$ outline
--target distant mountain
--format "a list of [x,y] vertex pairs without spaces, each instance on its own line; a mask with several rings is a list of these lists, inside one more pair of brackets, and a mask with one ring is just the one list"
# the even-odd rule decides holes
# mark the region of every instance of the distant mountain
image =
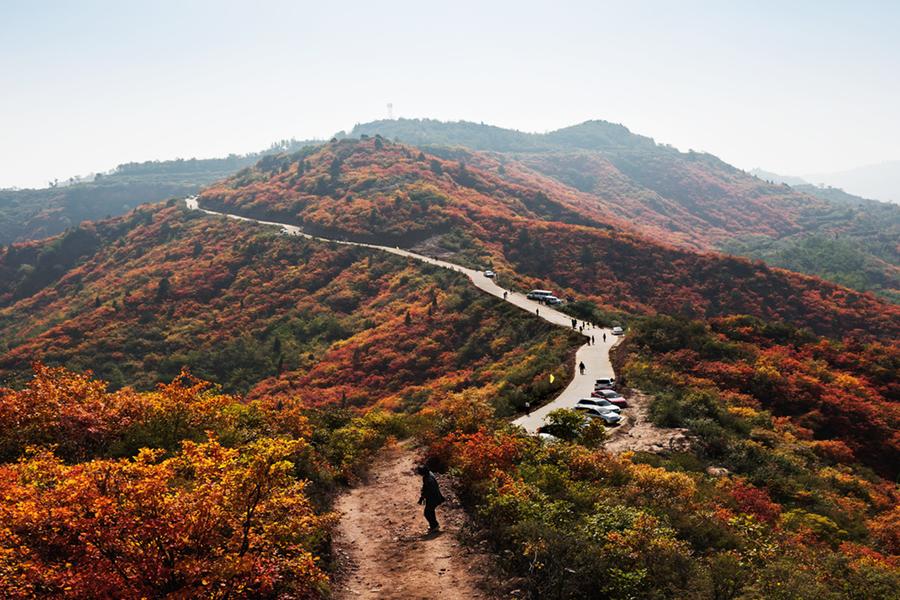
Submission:
[[891,161],[883,163],[865,166],[838,172],[805,175],[804,178],[812,183],[825,185],[840,188],[854,194],[887,202],[900,203],[900,161]]
[[[470,122],[449,123],[426,119],[398,119],[359,124],[348,134],[340,133],[338,137],[381,136],[415,144],[445,158],[465,161],[501,171],[504,178],[527,186],[542,178],[541,186],[548,187],[547,177],[568,188],[557,188],[558,195],[565,195],[595,218],[620,227],[635,229],[664,242],[698,250],[719,250],[759,258],[860,289],[873,291],[896,301],[900,300],[900,253],[895,242],[900,235],[900,207],[858,200],[803,184],[795,188],[776,181],[771,172],[756,176],[735,168],[710,154],[680,151],[629,131],[625,126],[594,120],[546,134],[531,134]],[[842,254],[853,254],[853,259],[828,262],[827,252],[807,257],[814,247],[804,241],[809,237],[840,240]],[[794,259],[775,257],[783,250]]]
[[267,154],[296,149],[313,142],[284,140],[261,152],[210,159],[182,159],[121,164],[109,173],[95,175],[90,181],[74,180],[71,184],[38,189],[0,189],[0,244],[26,241],[55,235],[86,220],[96,220],[125,213],[141,204],[195,193],[210,183],[229,176],[238,170],[254,163]]
[[758,168],[754,168],[749,173],[761,179],[777,183],[782,183],[794,186],[809,184],[807,181],[799,177],[778,174],[773,172],[768,171]]
[[398,119],[394,120],[381,120],[356,125],[349,134],[342,132],[337,133],[336,138],[382,135],[389,138],[397,138],[412,145],[457,145],[472,149],[499,152],[541,152],[564,149],[614,150],[652,148],[657,146],[652,138],[634,134],[625,126],[600,120],[594,120],[544,134],[527,133],[494,126],[463,121],[447,122],[430,119]]

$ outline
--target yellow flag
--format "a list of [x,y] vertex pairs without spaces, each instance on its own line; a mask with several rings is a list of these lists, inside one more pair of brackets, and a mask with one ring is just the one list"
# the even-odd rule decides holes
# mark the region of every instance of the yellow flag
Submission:
[[552,374],[550,374],[549,378],[551,385],[555,380],[555,376]]

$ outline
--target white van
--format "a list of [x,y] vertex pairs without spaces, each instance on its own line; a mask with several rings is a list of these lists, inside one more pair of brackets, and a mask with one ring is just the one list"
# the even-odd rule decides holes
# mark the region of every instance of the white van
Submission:
[[526,298],[533,300],[547,300],[548,298],[555,297],[553,292],[546,290],[541,290],[535,289],[526,294]]

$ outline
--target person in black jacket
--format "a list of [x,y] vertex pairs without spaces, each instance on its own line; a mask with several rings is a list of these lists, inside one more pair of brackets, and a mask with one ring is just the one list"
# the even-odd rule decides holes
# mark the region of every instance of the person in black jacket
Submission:
[[440,490],[439,485],[435,477],[427,467],[423,466],[418,466],[416,472],[422,476],[423,484],[418,504],[425,504],[424,515],[429,524],[429,531],[435,531],[439,530],[439,524],[436,518],[435,511],[436,507],[445,501],[445,499]]

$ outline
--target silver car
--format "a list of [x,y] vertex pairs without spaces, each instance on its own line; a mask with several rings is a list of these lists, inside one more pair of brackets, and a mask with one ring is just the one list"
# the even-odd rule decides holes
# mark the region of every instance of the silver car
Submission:
[[585,398],[579,400],[576,405],[576,409],[579,406],[586,406],[599,409],[600,410],[619,413],[622,409],[607,399],[599,398]]
[[618,425],[622,419],[621,415],[615,412],[609,411],[603,411],[600,407],[596,407],[581,405],[576,405],[575,410],[583,413],[590,418],[595,419],[600,419],[607,425]]

